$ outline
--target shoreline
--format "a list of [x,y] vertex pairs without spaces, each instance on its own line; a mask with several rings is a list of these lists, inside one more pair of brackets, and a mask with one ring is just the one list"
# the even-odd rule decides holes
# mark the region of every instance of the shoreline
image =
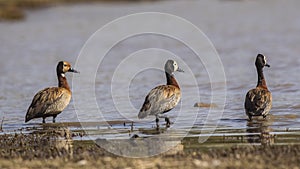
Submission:
[[0,157],[0,168],[92,168],[159,168],[179,168],[183,167],[188,168],[240,168],[248,167],[246,168],[299,168],[300,160],[300,144],[274,145],[266,145],[250,144],[244,145],[238,144],[234,145],[230,144],[225,146],[217,146],[203,145],[194,141],[184,140],[179,145],[164,153],[150,157],[144,158],[128,158],[115,155],[100,147],[91,140],[73,140],[74,137],[78,137],[76,133],[73,133],[68,129],[59,130],[51,128],[28,134],[6,134],[0,135],[1,148]]

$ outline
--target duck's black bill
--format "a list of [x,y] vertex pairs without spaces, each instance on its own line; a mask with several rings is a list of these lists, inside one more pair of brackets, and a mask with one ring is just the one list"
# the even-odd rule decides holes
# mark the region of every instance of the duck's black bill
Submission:
[[80,72],[72,68],[71,69],[70,67],[69,72],[77,73],[81,73]]
[[270,65],[268,64],[264,65],[267,67],[270,67]]
[[180,68],[178,68],[177,71],[180,72],[184,72],[184,70]]

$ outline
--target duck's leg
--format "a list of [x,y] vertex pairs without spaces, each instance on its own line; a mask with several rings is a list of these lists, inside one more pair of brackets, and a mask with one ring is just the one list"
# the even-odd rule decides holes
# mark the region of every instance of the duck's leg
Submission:
[[45,117],[43,117],[43,121],[41,122],[45,123]]
[[159,118],[160,117],[156,116],[156,127],[159,128]]
[[57,115],[54,115],[53,118],[53,123],[55,123],[55,119]]
[[133,132],[133,121],[131,124],[131,132]]
[[249,121],[252,121],[252,116],[251,115],[247,116],[249,117]]
[[167,117],[165,117],[166,125],[167,128],[170,127],[170,123],[171,125],[170,120],[168,117]]

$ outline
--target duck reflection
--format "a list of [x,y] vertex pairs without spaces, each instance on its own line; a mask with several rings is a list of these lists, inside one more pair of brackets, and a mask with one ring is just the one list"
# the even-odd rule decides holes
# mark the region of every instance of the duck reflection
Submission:
[[148,157],[156,155],[163,153],[167,155],[173,155],[183,150],[184,147],[181,141],[182,137],[178,137],[178,133],[174,133],[167,129],[168,127],[165,128],[161,128],[160,127],[158,131],[157,128],[147,129],[148,128],[138,130],[139,132],[134,134],[132,133],[129,138],[121,139],[112,139],[100,138],[96,139],[96,144],[107,151],[117,155],[128,157],[139,158],[144,157]]
[[257,120],[247,121],[247,130],[246,128],[247,136],[247,141],[250,143],[254,143],[264,145],[270,145],[274,144],[274,135],[269,133],[273,132],[271,131],[273,130],[269,127],[272,123],[272,121],[270,121],[263,119],[255,119]]

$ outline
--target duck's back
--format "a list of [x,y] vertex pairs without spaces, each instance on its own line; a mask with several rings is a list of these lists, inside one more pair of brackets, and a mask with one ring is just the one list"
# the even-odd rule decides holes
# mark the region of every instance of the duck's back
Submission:
[[152,89],[146,97],[143,105],[138,115],[139,118],[144,118],[149,115],[155,115],[164,113],[169,111],[175,107],[178,103],[180,99],[181,95],[180,89],[178,87],[171,85],[162,85],[156,87]]
[[68,90],[62,87],[49,87],[51,88],[46,88],[40,91],[35,95],[29,108],[28,109],[26,116],[28,119],[26,120],[34,119],[32,118],[46,117],[56,115],[62,112],[67,105],[69,104],[71,97],[71,92]]
[[249,91],[246,96],[245,101],[245,106],[246,114],[252,116],[259,116],[261,115],[266,116],[269,112],[271,108],[272,102],[272,97],[271,92],[264,88],[260,87],[256,87],[256,88]]

